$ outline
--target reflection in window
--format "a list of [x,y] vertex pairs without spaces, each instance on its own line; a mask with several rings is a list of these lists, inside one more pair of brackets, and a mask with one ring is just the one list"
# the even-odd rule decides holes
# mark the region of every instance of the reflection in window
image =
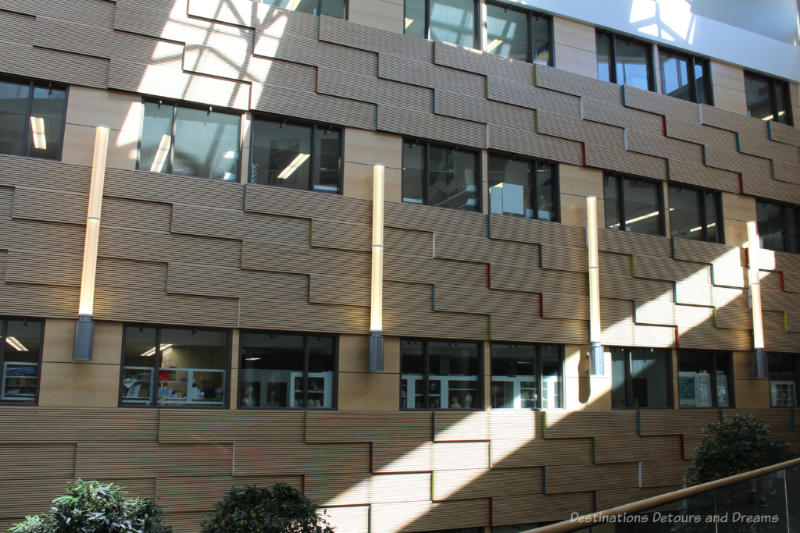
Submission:
[[475,48],[478,41],[476,33],[476,2],[472,0],[405,0],[404,29],[405,34],[451,43],[471,48]]
[[472,211],[480,211],[479,174],[479,161],[477,152],[442,146],[430,143],[405,140],[403,144],[402,198],[404,202],[414,203]]
[[227,374],[229,355],[228,332],[224,330],[193,328],[126,325],[124,331],[122,379],[119,402],[124,405],[169,407],[224,407],[227,402]]
[[772,407],[795,407],[800,405],[800,358],[800,354],[794,353],[788,353],[768,352],[768,369],[770,385],[770,398]]
[[338,18],[345,19],[347,14],[347,4],[346,0],[261,0],[261,2],[277,7],[289,10],[317,15],[321,14]]
[[401,367],[401,392],[400,407],[404,409],[426,408],[435,409],[475,409],[482,407],[481,384],[479,380],[479,372],[481,348],[478,342],[448,341],[413,339],[400,339]]
[[177,105],[146,101],[144,107],[144,117],[137,169],[148,171],[209,178],[227,181],[238,181],[239,155],[239,115]]
[[36,403],[40,371],[41,350],[43,327],[43,321],[35,319],[0,319],[0,362],[2,370],[0,374],[0,401]]
[[711,191],[698,190],[670,184],[668,189],[669,201],[670,233],[672,237],[677,237],[710,242],[723,242],[721,219],[721,199],[719,193]]
[[654,235],[664,235],[664,226],[662,200],[662,189],[660,184],[639,178],[607,173],[604,176],[604,195],[605,219],[607,228]]
[[527,10],[518,9],[505,5],[499,5],[487,3],[486,8],[487,17],[486,24],[487,35],[484,50],[488,53],[544,65],[551,65],[551,18],[545,15],[541,15]]
[[283,121],[260,119],[253,119],[253,138],[251,154],[250,182],[301,189],[337,193],[341,193],[342,163],[341,130],[314,125],[294,124]]
[[793,125],[789,93],[789,84],[785,81],[745,71],[745,89],[748,115],[766,121],[772,120],[789,125]]
[[761,247],[772,250],[789,252],[800,253],[800,206],[769,201],[756,200],[758,230]]
[[507,214],[553,221],[559,221],[556,165],[540,161],[512,159],[501,155],[490,154],[488,164],[491,213],[496,214]]
[[563,408],[562,378],[563,358],[563,349],[560,345],[538,344],[491,343],[491,408]]
[[336,341],[336,336],[271,332],[241,331],[240,339],[239,406],[245,408],[332,408],[334,404],[333,393]]
[[679,401],[680,408],[698,408],[733,407],[732,392],[731,352],[726,352],[699,350],[690,350],[680,349],[678,353],[678,379]]
[[670,380],[671,351],[666,349],[644,348],[624,348],[616,347],[610,349],[612,356],[612,408],[667,408],[672,406]]
[[0,78],[0,153],[58,160],[60,156],[66,106],[66,88],[46,82],[20,81]]
[[659,55],[661,71],[662,89],[663,93],[671,96],[698,103],[712,104],[711,97],[711,89],[708,60],[698,57],[659,47]]
[[654,90],[651,45],[612,33],[598,30],[596,36],[598,71],[598,79],[622,85],[627,85],[646,90]]

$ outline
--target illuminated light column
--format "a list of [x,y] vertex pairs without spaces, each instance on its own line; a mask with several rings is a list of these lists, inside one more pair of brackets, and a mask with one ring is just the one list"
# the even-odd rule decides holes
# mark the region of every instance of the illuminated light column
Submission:
[[599,287],[599,263],[598,240],[597,211],[597,200],[595,196],[588,196],[587,201],[587,217],[586,236],[588,255],[590,331],[589,329],[590,347],[591,369],[591,375],[604,375],[604,352],[601,339],[600,302]]
[[378,164],[373,166],[373,188],[372,245],[371,249],[372,257],[370,317],[370,330],[368,364],[368,370],[384,370],[384,339],[382,333],[383,268],[383,254],[384,246],[383,237],[384,215],[384,165]]
[[749,281],[753,328],[754,359],[753,370],[754,378],[768,378],[767,357],[765,349],[762,314],[759,270],[760,266],[760,244],[756,221],[747,221],[747,227],[748,237]]
[[109,132],[109,128],[104,126],[97,126],[96,131],[86,224],[79,306],[79,317],[76,325],[73,360],[91,360],[94,328],[94,324],[92,319],[94,299],[96,270],[100,224]]

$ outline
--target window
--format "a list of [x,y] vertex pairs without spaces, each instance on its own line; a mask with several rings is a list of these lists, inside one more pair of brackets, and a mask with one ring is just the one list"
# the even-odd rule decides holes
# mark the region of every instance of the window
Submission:
[[43,331],[43,321],[37,319],[15,318],[0,319],[0,362],[2,366],[0,389],[0,399],[4,402],[21,402],[36,403],[37,397],[40,371],[41,351]]
[[563,347],[558,345],[538,344],[491,343],[491,408],[563,408]]
[[800,380],[800,354],[770,352],[768,355],[768,369],[770,384],[770,399],[772,407],[796,407],[800,405],[798,393]]
[[235,182],[239,180],[239,115],[214,111],[210,108],[201,109],[159,102],[145,101],[144,106],[144,117],[137,169],[188,176],[202,177]]
[[239,406],[243,408],[331,408],[335,405],[334,392],[334,371],[336,364],[337,337],[333,335],[301,334],[275,332],[241,331],[240,339]]
[[632,86],[651,91],[655,89],[652,61],[652,45],[608,32],[598,30],[596,34],[598,66],[598,78],[603,81]]
[[789,252],[800,253],[800,206],[756,199],[757,213],[757,223],[761,247],[772,250]]
[[423,142],[405,140],[403,146],[402,197],[404,202],[431,205],[471,211],[480,211],[479,172],[479,157],[477,152]]
[[507,5],[495,4],[486,2],[486,42],[483,49],[488,53],[521,60],[543,65],[552,65],[552,21],[551,17],[527,10],[517,9]]
[[404,25],[404,33],[415,36],[440,41],[452,43],[471,48],[477,48],[478,41],[476,20],[477,6],[477,1],[473,0],[405,0]]
[[731,353],[727,352],[700,350],[690,350],[680,349],[678,353],[678,379],[679,401],[680,408],[706,408],[729,407],[733,406],[731,359]]
[[772,120],[793,126],[788,83],[785,81],[745,71],[745,89],[748,115],[765,121]]
[[343,19],[347,19],[347,0],[261,0],[263,3],[289,10],[317,15],[325,15]]
[[709,63],[706,59],[659,47],[659,52],[662,88],[662,92],[667,95],[698,103],[713,104],[712,97]]
[[553,164],[534,160],[522,160],[490,153],[488,164],[491,214],[507,214],[553,221],[559,221],[559,199],[557,166]]
[[711,242],[724,242],[721,212],[721,197],[719,192],[695,189],[670,184],[668,188],[670,227],[670,233],[672,237],[676,237]]
[[612,356],[612,408],[667,408],[672,406],[671,367],[671,350],[650,348],[626,348],[616,347],[610,349]]
[[322,126],[291,123],[284,121],[255,118],[252,127],[252,143],[250,171],[250,182],[301,189],[337,193],[342,193],[342,136],[340,130]]
[[201,408],[210,407],[223,407],[227,405],[227,389],[230,354],[229,332],[225,330],[177,327],[138,325],[125,325],[123,336],[123,366],[121,375],[120,404],[134,406],[183,407]]
[[604,177],[604,199],[606,227],[625,231],[657,235],[664,235],[663,194],[661,184],[634,177],[624,176],[618,174],[606,173]]
[[401,393],[400,408],[405,409],[421,408],[438,409],[474,409],[482,407],[482,388],[479,380],[482,349],[481,343],[475,342],[411,339],[401,339],[400,344],[401,366]]
[[60,159],[66,107],[66,87],[44,82],[0,78],[0,153],[50,159]]

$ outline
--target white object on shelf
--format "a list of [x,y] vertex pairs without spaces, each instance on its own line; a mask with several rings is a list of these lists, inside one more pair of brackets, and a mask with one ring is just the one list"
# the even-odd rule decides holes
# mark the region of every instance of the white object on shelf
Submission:
[[3,367],[3,374],[2,389],[0,396],[3,400],[27,400],[35,398],[36,383],[38,379],[38,363],[32,362],[23,362],[5,361]]

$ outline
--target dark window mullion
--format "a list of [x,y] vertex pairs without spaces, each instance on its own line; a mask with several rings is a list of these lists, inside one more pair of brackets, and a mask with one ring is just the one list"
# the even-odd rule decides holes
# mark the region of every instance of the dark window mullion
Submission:
[[35,86],[34,81],[29,81],[29,92],[26,105],[26,112],[23,131],[23,140],[20,155],[27,156],[28,154],[28,140],[30,128],[30,119],[32,112],[32,104],[34,96]]
[[177,104],[173,104],[172,107],[173,113],[172,113],[171,136],[171,143],[169,151],[169,164],[168,173],[171,174],[173,173],[174,163],[175,141],[176,134],[177,112]]
[[713,352],[706,357],[711,359],[710,368],[710,374],[711,372],[710,380],[712,407],[717,408],[718,406],[717,372],[717,352]]
[[632,350],[626,350],[625,367],[625,380],[626,402],[626,407],[633,407],[633,396],[632,373],[631,369],[632,361]]
[[483,50],[484,43],[483,42],[483,31],[481,31],[482,26],[481,21],[482,18],[479,0],[473,0],[473,30],[474,48],[478,50]]
[[696,191],[695,193],[697,198],[698,210],[700,217],[702,240],[708,242],[708,223],[707,214],[705,206],[705,194],[701,191]]
[[430,40],[430,27],[431,11],[430,0],[425,0],[425,38]]
[[782,233],[783,247],[783,251],[790,252],[792,249],[791,237],[790,233],[791,227],[791,207],[785,205],[781,205]]
[[426,141],[423,145],[423,180],[422,187],[423,205],[429,205],[428,188],[429,177],[430,171],[430,144]]
[[[428,341],[423,339],[423,404],[426,409],[432,407],[430,406],[429,391],[429,362]],[[414,397],[414,401],[416,404],[416,400]],[[440,397],[441,395],[441,388],[440,390]],[[415,391],[415,397],[416,395],[416,389]]]
[[625,203],[623,193],[624,188],[623,185],[623,180],[627,179],[619,175],[616,175],[617,186],[618,190],[618,207],[619,223],[621,231],[627,231],[627,226],[625,216]]
[[528,62],[533,63],[535,59],[535,44],[533,28],[533,14],[531,11],[527,11],[527,22],[528,26],[527,30],[528,44],[527,50],[528,56]]
[[529,160],[528,165],[528,181],[530,185],[531,193],[531,206],[533,211],[532,216],[533,219],[538,219],[538,163]]
[[[4,365],[5,359],[5,348],[7,333],[8,319],[0,319],[0,365]],[[5,379],[5,372],[2,373],[2,378]],[[0,367],[1,368],[5,367]]]
[[[689,74],[690,94],[690,100],[696,103],[698,102],[697,93],[695,72],[696,68],[695,56],[688,56],[689,68],[688,76]],[[704,240],[706,240],[705,237],[704,235]],[[705,77],[705,71],[704,74]]]
[[312,125],[310,128],[310,149],[311,155],[310,175],[308,185],[308,190],[314,190],[314,184],[319,181],[319,169],[320,165],[319,158],[321,155],[317,149],[315,143],[318,136],[318,129],[317,125]]
[[614,33],[608,33],[607,36],[609,40],[609,77],[612,83],[619,83],[617,79],[616,72],[616,41]]
[[535,405],[537,409],[542,409],[543,389],[543,363],[541,353],[541,346],[537,345],[536,347],[535,354],[536,359],[534,367],[536,368],[537,376],[536,375],[537,391],[537,400]]
[[[161,326],[156,326],[155,347],[155,355],[154,360],[155,364],[155,368],[152,374],[152,378],[151,391],[153,391],[153,400],[152,405],[161,407],[158,395],[158,389],[161,387],[155,387],[159,380],[159,371],[162,365],[162,356],[160,347],[161,343]],[[188,382],[187,384],[187,392],[188,390]]]
[[304,355],[303,368],[303,375],[301,381],[303,388],[303,393],[302,397],[303,401],[303,409],[308,409],[308,382],[310,350],[309,341],[309,335],[303,335],[303,351]]

